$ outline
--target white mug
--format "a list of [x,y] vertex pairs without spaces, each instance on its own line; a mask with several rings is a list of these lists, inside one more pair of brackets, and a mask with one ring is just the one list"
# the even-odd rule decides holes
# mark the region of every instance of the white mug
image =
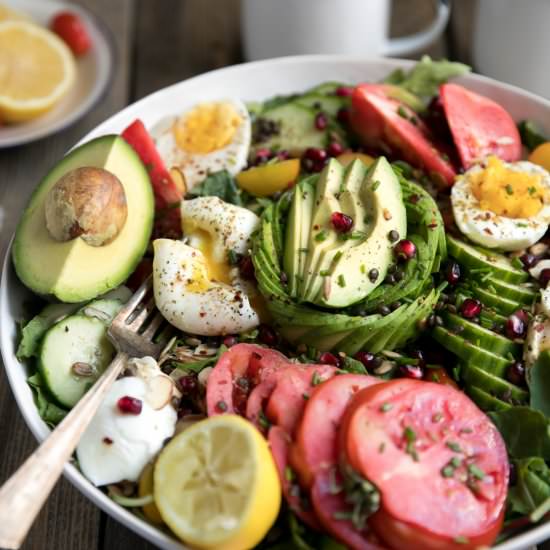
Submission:
[[423,48],[435,40],[445,28],[449,17],[450,7],[450,0],[438,0],[438,9],[436,19],[426,30],[409,36],[392,39],[388,39],[390,8],[390,0],[242,0],[242,8],[241,12],[244,53],[248,61],[282,56],[304,54],[359,54],[367,56],[389,56],[404,55]]
[[474,19],[475,23],[473,31],[473,63],[476,70],[493,78],[514,84],[541,95],[550,99],[550,68],[549,64],[550,38],[549,26],[550,22],[550,0],[478,0]]

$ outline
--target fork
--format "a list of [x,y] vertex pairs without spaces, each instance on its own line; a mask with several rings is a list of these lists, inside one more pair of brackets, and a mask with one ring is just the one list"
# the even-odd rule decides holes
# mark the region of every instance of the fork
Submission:
[[0,489],[0,548],[16,549],[21,546],[31,526],[62,472],[64,466],[74,452],[81,436],[90,422],[110,387],[120,374],[129,357],[142,357],[147,355],[157,358],[167,342],[169,334],[166,334],[157,341],[153,341],[154,337],[164,320],[156,309],[153,296],[146,300],[152,288],[151,276],[141,286],[113,320],[108,332],[108,336],[118,352],[107,369],[64,419],[6,482]]

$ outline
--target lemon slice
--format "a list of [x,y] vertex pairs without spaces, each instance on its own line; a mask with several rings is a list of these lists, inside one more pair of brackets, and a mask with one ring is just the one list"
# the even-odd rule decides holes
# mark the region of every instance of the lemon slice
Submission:
[[29,22],[15,20],[0,22],[0,119],[6,122],[17,122],[32,119],[49,110],[69,89],[75,81],[76,67],[72,54],[64,42],[53,33]]
[[224,550],[241,550],[253,547],[260,542],[274,522],[278,514],[281,502],[281,489],[276,467],[266,441],[252,424],[237,415],[219,415],[199,422],[179,434],[163,449],[156,463],[154,474],[154,499],[162,518],[177,536],[187,543],[198,548]]

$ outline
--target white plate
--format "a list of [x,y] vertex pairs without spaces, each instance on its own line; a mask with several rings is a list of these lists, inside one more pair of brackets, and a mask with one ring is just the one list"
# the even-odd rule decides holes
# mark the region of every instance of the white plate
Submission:
[[76,81],[70,91],[47,113],[33,120],[18,124],[0,126],[0,149],[33,141],[61,130],[75,122],[90,110],[101,98],[111,78],[113,66],[114,52],[112,37],[106,26],[89,11],[75,4],[55,1],[35,0],[2,0],[3,4],[28,15],[36,23],[47,26],[52,16],[61,11],[68,10],[77,14],[83,21],[90,35],[92,46],[87,54],[76,59],[77,69]]
[[[232,96],[246,100],[260,100],[274,95],[300,91],[326,80],[335,80],[354,83],[379,80],[397,67],[409,67],[414,63],[409,61],[332,56],[302,56],[277,59],[239,65],[211,72],[174,85],[153,94],[126,108],[100,125],[86,136],[83,141],[108,133],[118,133],[138,116],[149,128],[164,117],[178,113],[198,101]],[[34,404],[31,391],[26,382],[27,370],[15,357],[18,319],[22,318],[23,304],[31,295],[18,281],[8,253],[4,263],[0,288],[0,346],[5,367],[11,387],[25,421],[37,439],[42,440],[48,435],[48,429],[39,416]],[[459,80],[473,90],[493,98],[505,106],[516,120],[527,118],[535,120],[543,126],[546,133],[550,135],[550,102],[514,87],[477,75],[470,75]],[[142,521],[116,504],[84,478],[74,466],[66,465],[65,476],[85,495],[107,513],[157,546],[167,549],[180,549],[184,547],[159,530]],[[500,550],[517,550],[550,538],[550,522],[499,546]]]

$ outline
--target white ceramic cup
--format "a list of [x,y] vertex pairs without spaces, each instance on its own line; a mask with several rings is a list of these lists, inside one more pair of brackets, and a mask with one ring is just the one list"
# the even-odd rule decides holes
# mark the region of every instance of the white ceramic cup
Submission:
[[472,56],[475,69],[479,72],[500,80],[514,84],[550,99],[550,68],[549,63],[550,41],[550,0],[478,0],[475,12]]
[[242,7],[241,11],[244,53],[247,60],[254,60],[301,54],[359,54],[367,56],[387,56],[404,55],[421,49],[433,42],[443,31],[448,21],[450,9],[450,0],[438,0],[437,19],[425,30],[409,36],[393,39],[388,38],[388,32],[391,0],[242,0]]

